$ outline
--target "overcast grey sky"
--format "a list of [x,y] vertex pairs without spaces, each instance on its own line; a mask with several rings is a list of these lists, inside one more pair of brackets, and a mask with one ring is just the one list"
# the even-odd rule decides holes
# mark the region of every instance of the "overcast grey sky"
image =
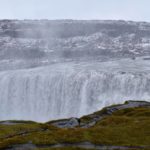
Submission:
[[150,0],[0,0],[0,19],[117,19],[115,20],[122,19],[126,20],[145,21],[149,21],[150,23]]

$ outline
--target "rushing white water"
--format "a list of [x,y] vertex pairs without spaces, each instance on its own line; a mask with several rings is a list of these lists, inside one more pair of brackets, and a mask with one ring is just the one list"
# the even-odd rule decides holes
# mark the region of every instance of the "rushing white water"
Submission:
[[121,60],[119,61],[102,62],[88,63],[65,63],[55,64],[45,67],[41,67],[33,69],[29,69],[9,71],[5,71],[0,73],[0,120],[9,120],[14,119],[29,120],[33,120],[43,122],[50,120],[55,119],[70,117],[78,117],[96,111],[105,106],[118,103],[122,103],[126,100],[142,100],[142,99],[146,100],[150,99],[150,66],[149,61],[145,61],[137,60],[134,61],[130,60]]

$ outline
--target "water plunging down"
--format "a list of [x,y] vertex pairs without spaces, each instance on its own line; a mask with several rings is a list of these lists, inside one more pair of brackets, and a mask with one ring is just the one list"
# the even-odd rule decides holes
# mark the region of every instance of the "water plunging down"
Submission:
[[122,103],[127,100],[145,100],[150,101],[150,23],[143,22],[125,21],[121,20],[117,21],[109,20],[90,20],[86,21],[82,20],[52,20],[0,20],[0,120],[32,120],[42,122],[63,118],[74,117],[79,117],[96,111],[108,105]]
[[57,119],[71,117],[79,117],[83,115],[91,113],[98,110],[103,107],[108,105],[121,103],[127,100],[146,100],[150,99],[150,69],[149,71],[150,64],[143,60],[138,59],[133,62],[132,60],[125,59],[123,60],[114,61],[106,62],[92,62],[76,63],[74,62],[58,63],[47,66],[30,69],[14,70],[8,71],[4,71],[0,73],[0,120],[32,120],[42,122],[48,121],[53,119]]

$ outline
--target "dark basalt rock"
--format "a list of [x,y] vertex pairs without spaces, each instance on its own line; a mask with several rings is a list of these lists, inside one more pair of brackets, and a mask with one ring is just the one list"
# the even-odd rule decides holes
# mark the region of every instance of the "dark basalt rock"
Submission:
[[60,128],[71,128],[79,126],[80,122],[79,124],[79,119],[75,118],[70,118],[72,119],[61,120],[57,121],[51,124],[53,125]]

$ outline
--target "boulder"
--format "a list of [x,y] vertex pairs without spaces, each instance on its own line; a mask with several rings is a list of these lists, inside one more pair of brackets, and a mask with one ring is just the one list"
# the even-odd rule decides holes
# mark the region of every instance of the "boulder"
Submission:
[[69,118],[71,119],[63,120],[56,121],[53,123],[51,124],[53,125],[60,128],[73,128],[79,126],[80,122],[79,124],[79,119],[75,118]]

